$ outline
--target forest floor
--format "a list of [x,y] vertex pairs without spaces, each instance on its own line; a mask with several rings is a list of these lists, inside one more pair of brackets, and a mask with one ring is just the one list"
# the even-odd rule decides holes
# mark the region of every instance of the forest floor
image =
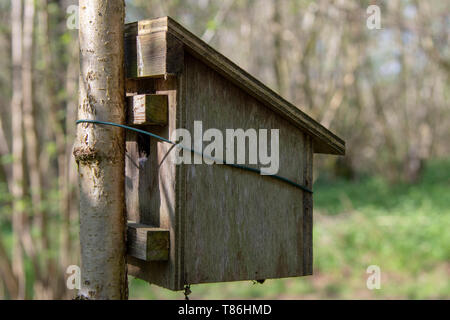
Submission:
[[[335,180],[331,181],[317,181],[314,186],[314,275],[308,277],[268,280],[263,284],[254,284],[250,281],[242,282],[195,285],[191,286],[191,299],[409,299],[450,299],[450,160],[429,162],[421,182],[413,185],[401,184],[391,184],[378,177],[369,177],[354,181]],[[183,292],[172,292],[130,277],[130,299],[184,299]],[[381,271],[381,289],[368,290],[366,282],[369,276],[366,272],[369,265],[379,266]]]

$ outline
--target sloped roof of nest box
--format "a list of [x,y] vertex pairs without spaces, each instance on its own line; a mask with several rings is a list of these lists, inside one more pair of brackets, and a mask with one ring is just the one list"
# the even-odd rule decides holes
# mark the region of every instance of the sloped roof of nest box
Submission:
[[[315,153],[321,153],[341,155],[345,155],[345,142],[340,138],[313,119],[294,105],[284,99],[279,95],[217,51],[169,17],[163,17],[150,20],[145,20],[128,24],[125,27],[125,39],[132,39],[138,36],[154,34],[164,35],[155,39],[161,43],[167,52],[167,56],[164,62],[168,64],[170,55],[175,55],[185,50],[200,60],[240,88],[260,101],[268,107],[285,118],[308,134],[313,138]],[[161,75],[171,73],[169,66],[165,66]],[[156,43],[151,45],[152,49],[160,45]],[[140,75],[135,77],[143,77],[148,76],[145,74]],[[128,73],[127,69],[127,77],[134,77]],[[139,61],[135,61],[137,64],[139,69]],[[158,74],[152,74],[149,76],[155,76]],[[143,59],[142,56],[136,60]]]

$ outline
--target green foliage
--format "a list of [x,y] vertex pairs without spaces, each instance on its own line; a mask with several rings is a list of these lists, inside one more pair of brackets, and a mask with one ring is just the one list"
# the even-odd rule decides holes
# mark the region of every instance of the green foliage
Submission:
[[211,20],[210,20],[207,22],[206,29],[212,30],[216,30],[218,26],[217,25],[216,21],[213,19]]

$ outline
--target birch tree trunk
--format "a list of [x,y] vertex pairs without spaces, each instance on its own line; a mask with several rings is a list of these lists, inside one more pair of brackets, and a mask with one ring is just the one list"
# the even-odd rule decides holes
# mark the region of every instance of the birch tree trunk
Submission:
[[283,16],[282,7],[284,4],[280,2],[275,0],[273,3],[274,10],[273,15],[273,28],[274,36],[273,40],[274,50],[274,58],[273,62],[276,79],[277,86],[277,90],[280,95],[289,100],[288,75],[288,69],[285,56],[283,51]]
[[14,242],[13,246],[12,267],[13,272],[18,282],[17,299],[25,299],[25,277],[23,251],[20,237],[22,233],[23,223],[24,207],[23,203],[24,191],[23,183],[24,178],[23,163],[23,132],[22,127],[23,123],[22,114],[22,85],[21,74],[22,52],[22,0],[11,1],[12,41],[12,60],[13,68],[12,72],[13,80],[13,92],[11,104],[12,144],[12,153],[14,161],[12,171],[13,187],[12,192],[14,200],[13,203],[13,210],[12,221]]
[[[72,156],[73,143],[76,136],[76,129],[73,125],[77,117],[77,99],[76,95],[71,94],[66,101],[66,140],[71,143],[66,143],[66,163],[65,167],[66,169],[64,182],[67,186],[65,201],[64,205],[66,213],[64,219],[65,228],[68,232],[62,235],[60,253],[62,266],[67,268],[67,262],[73,263],[75,257],[73,253],[79,251],[79,244],[73,242],[70,232],[74,218],[78,217],[78,179],[75,160]],[[71,59],[67,68],[67,72],[65,84],[65,88],[66,92],[71,93],[77,92],[78,85],[77,81],[78,73],[78,41],[76,41],[76,46],[70,48],[69,52]],[[62,253],[63,249],[66,253]]]
[[[126,299],[128,294],[126,266],[125,243],[124,174],[124,131],[119,128],[83,123],[78,125],[74,155],[78,165],[80,193],[81,288],[79,294],[79,299]],[[80,50],[80,86],[78,115],[79,119],[93,119],[124,124],[125,117],[124,108],[124,71],[123,32],[125,8],[124,0],[79,0],[79,15],[80,28],[79,32]]]
[[26,156],[29,170],[31,190],[34,211],[37,219],[41,220],[40,214],[41,198],[41,184],[40,169],[38,163],[38,141],[34,116],[33,91],[32,66],[33,66],[33,36],[35,9],[34,0],[24,0],[23,35],[22,77],[23,103],[23,118],[26,146],[27,153]]
[[[58,202],[61,216],[60,235],[61,242],[59,246],[59,261],[60,265],[57,267],[55,259],[49,257],[47,269],[60,271],[62,275],[67,267],[72,264],[68,259],[71,253],[70,240],[70,224],[69,209],[66,205],[68,196],[69,184],[66,178],[67,159],[66,154],[66,137],[61,119],[57,96],[58,89],[56,84],[57,78],[56,69],[52,57],[50,41],[48,5],[48,0],[40,0],[39,5],[39,19],[40,45],[43,55],[45,80],[43,81],[46,98],[45,103],[48,105],[50,125],[56,146],[57,153],[58,173],[58,188],[60,195]],[[63,296],[66,288],[64,281],[64,276],[59,276],[48,279],[51,285],[54,289],[55,296]],[[42,230],[43,248],[48,250],[49,244],[47,233],[43,231],[47,229],[48,219],[46,214],[42,214],[44,219],[41,222]],[[77,61],[70,59],[69,66],[73,65]],[[73,120],[72,118],[71,129],[73,126]],[[77,109],[74,107],[72,113]]]

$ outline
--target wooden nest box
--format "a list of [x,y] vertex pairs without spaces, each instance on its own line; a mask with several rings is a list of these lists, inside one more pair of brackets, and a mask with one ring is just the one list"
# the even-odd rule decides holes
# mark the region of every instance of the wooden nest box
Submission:
[[[160,286],[173,290],[181,290],[187,284],[265,279],[311,275],[313,262],[312,247],[312,194],[278,179],[245,170],[218,164],[175,164],[174,146],[127,130],[126,147],[126,204],[128,219],[128,251],[129,274]],[[279,166],[278,175],[311,189],[312,179],[313,153],[344,155],[345,142],[315,121],[295,106],[288,102],[170,18],[166,17],[128,24],[125,28],[126,82],[128,105],[128,124],[169,139],[176,128],[184,128],[194,133],[194,121],[202,121],[203,130],[214,128],[225,133],[226,129],[279,129]]]

